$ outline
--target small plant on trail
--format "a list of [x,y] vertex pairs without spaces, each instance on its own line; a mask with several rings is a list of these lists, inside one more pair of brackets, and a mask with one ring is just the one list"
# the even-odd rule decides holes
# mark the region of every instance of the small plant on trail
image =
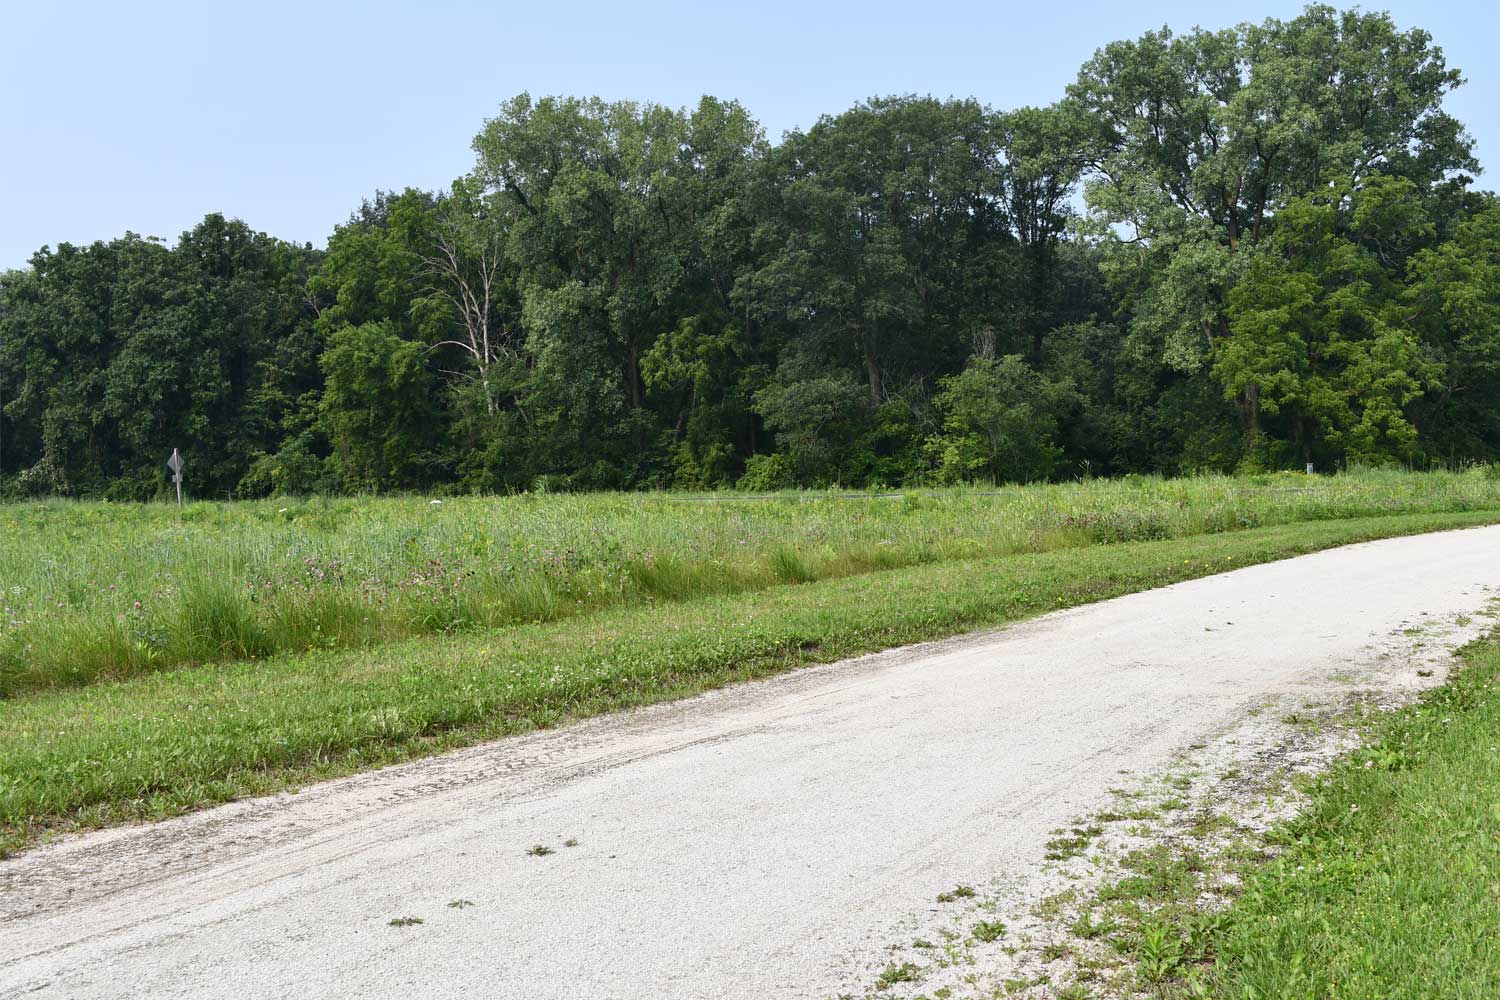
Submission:
[[876,986],[877,990],[884,990],[898,983],[918,981],[920,970],[914,963],[903,963],[899,965],[892,964],[886,967],[877,979]]
[[409,916],[404,916],[389,920],[388,925],[394,927],[408,927],[422,924],[424,922],[422,918]]
[[964,885],[959,885],[952,890],[938,894],[936,898],[938,903],[945,903],[952,902],[958,899],[971,898],[975,896],[975,892],[971,887]]
[[987,943],[994,942],[1004,935],[1006,928],[1005,924],[999,921],[981,921],[975,925],[972,932],[975,939]]
[[539,857],[549,855],[555,853],[554,849],[545,845],[537,844],[526,850],[528,855]]
[[1064,860],[1082,854],[1093,840],[1103,833],[1103,827],[1097,823],[1086,826],[1074,827],[1070,833],[1055,838],[1047,842],[1046,858],[1050,860]]
[[1115,922],[1109,918],[1095,922],[1091,913],[1085,910],[1070,926],[1069,930],[1073,935],[1084,940],[1091,940],[1104,936],[1116,928]]
[[1141,974],[1149,982],[1157,983],[1171,976],[1183,961],[1182,943],[1173,930],[1163,924],[1151,924],[1142,929],[1138,957]]

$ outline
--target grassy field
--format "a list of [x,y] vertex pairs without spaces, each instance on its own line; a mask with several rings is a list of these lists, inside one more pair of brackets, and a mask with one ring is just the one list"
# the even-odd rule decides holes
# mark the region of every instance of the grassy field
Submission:
[[[931,559],[923,564],[796,584],[778,583],[669,601],[617,601],[571,617],[389,641],[364,650],[324,649],[145,672],[116,681],[32,691],[0,701],[0,854],[51,830],[165,816],[240,796],[279,789],[604,711],[667,699],[793,667],[1015,620],[1041,612],[1354,541],[1500,521],[1500,510],[1319,520],[1148,541],[1064,545],[1043,551]],[[1455,479],[1450,494],[1430,493],[1424,503],[1473,504],[1467,480]],[[704,515],[706,519],[787,517],[775,509]],[[893,507],[865,514],[871,519],[905,517]],[[954,497],[952,504],[980,504],[979,497]]]
[[1183,538],[1254,527],[1383,515],[1500,509],[1500,478],[1475,470],[1456,474],[1356,473],[1333,477],[1277,476],[1167,480],[1148,478],[876,498],[797,493],[761,500],[644,495],[539,496],[472,499],[333,499],[296,502],[132,506],[54,501],[0,508],[0,698],[137,676],[158,670],[214,662],[253,661],[306,651],[374,647],[418,638],[556,621],[579,614],[848,577],[875,571],[1136,541]]
[[1500,641],[1490,640],[1464,650],[1464,668],[1453,681],[1383,724],[1371,746],[1347,758],[1319,781],[1310,806],[1275,836],[1285,851],[1272,864],[1251,872],[1239,900],[1213,924],[1220,929],[1209,939],[1218,956],[1208,980],[1212,994],[1227,1000],[1381,998],[1385,1000],[1487,1000],[1500,994],[1500,755]]

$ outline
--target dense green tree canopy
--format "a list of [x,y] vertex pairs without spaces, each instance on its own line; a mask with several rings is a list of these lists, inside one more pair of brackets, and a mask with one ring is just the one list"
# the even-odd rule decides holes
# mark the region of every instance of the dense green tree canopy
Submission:
[[1375,13],[1311,5],[1296,17],[1179,34],[1165,28],[1102,46],[1054,105],[998,111],[970,98],[876,97],[771,142],[739,103],[706,97],[693,108],[524,94],[503,103],[473,139],[474,169],[445,190],[378,193],[332,233],[326,252],[287,244],[214,214],[171,244],[139,237],[39,250],[27,268],[0,274],[0,492],[156,497],[168,490],[165,456],[181,448],[193,495],[261,495],[272,492],[834,485],[1033,479],[1110,472],[1495,461],[1500,449],[1500,203],[1473,188],[1473,143],[1443,101],[1463,81],[1428,34]]
[[38,251],[29,270],[8,273],[0,286],[0,365],[5,372],[6,470],[21,472],[36,489],[138,496],[164,489],[169,474],[162,464],[173,447],[179,447],[202,491],[224,494],[234,491],[256,452],[275,445],[288,394],[317,367],[318,353],[308,331],[307,283],[319,255],[251,231],[243,223],[212,214],[171,248],[130,234],[107,244]]

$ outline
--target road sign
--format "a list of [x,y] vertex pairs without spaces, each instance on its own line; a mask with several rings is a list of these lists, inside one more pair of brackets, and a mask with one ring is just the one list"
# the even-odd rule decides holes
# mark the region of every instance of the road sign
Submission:
[[178,449],[174,448],[172,453],[166,464],[173,472],[173,481],[176,485],[177,498],[179,506],[182,506],[182,484],[183,480],[182,471],[184,463],[179,453]]

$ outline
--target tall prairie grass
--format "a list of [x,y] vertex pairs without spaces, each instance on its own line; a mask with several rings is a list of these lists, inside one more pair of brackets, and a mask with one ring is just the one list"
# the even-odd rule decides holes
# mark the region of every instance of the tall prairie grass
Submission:
[[651,494],[529,495],[501,498],[352,498],[137,506],[59,501],[0,506],[0,698],[124,677],[174,666],[217,661],[247,661],[311,649],[368,646],[418,636],[549,621],[608,608],[808,582],[929,563],[1231,531],[1255,526],[1386,514],[1500,509],[1500,480],[1475,470],[1454,473],[1357,472],[1331,477],[1288,475],[1170,479],[1140,477],[1079,483],[872,497],[804,492],[759,499]]

